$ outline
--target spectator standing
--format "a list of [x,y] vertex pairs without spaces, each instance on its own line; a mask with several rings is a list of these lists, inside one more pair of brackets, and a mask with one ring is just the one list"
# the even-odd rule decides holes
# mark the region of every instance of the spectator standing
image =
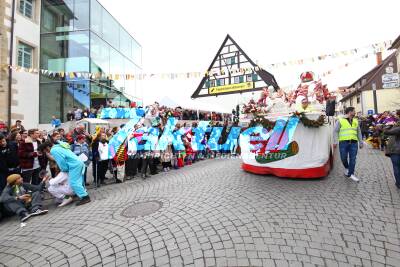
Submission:
[[104,132],[104,129],[97,126],[96,129],[96,133],[92,138],[91,148],[92,154],[92,174],[94,179],[94,183],[97,185],[99,181],[98,180],[98,163],[100,160],[98,148],[99,148],[100,137],[102,132]]
[[0,133],[4,135],[5,137],[8,133],[8,128],[4,121],[2,120],[0,120]]
[[80,108],[74,107],[74,117],[76,121],[78,121],[82,119],[82,110]]
[[88,108],[87,108],[83,110],[82,114],[82,118],[88,118],[89,116],[90,111],[89,110]]
[[90,163],[89,154],[89,147],[87,143],[85,141],[86,138],[85,135],[79,135],[77,138],[77,139],[74,144],[71,145],[71,148],[72,152],[80,158],[85,165],[84,176],[84,185],[87,186],[87,167],[88,167]]
[[28,137],[24,140],[21,141],[18,151],[18,155],[20,159],[21,173],[22,178],[23,176],[24,183],[31,183],[37,186],[40,182],[39,175],[41,168],[46,166],[41,166],[41,162],[43,162],[43,158],[41,153],[37,149],[41,143],[38,139],[39,137],[39,133],[38,129],[32,129],[28,131]]
[[52,116],[51,124],[53,128],[57,128],[61,126],[61,120],[57,118],[54,116]]
[[15,125],[12,126],[10,130],[10,132],[14,132],[14,131],[18,132],[25,131],[25,129],[23,125],[22,124],[21,120],[17,120],[15,124]]
[[7,148],[7,144],[5,136],[2,134],[0,134],[0,193],[6,187],[7,181],[8,172],[9,172],[8,168],[7,159],[9,155],[9,149]]
[[96,118],[97,117],[96,110],[95,109],[91,109],[89,113],[88,118]]
[[100,134],[100,139],[98,145],[98,151],[99,159],[97,171],[98,182],[97,186],[100,186],[101,184],[105,184],[105,175],[107,171],[109,165],[109,161],[108,144],[107,136],[104,132]]
[[80,135],[84,135],[86,139],[87,140],[85,140],[87,144],[90,144],[92,140],[92,138],[89,133],[88,134],[85,130],[85,126],[82,124],[78,124],[75,129],[70,132],[66,135],[66,140],[67,140],[69,144],[72,144],[78,139],[76,138]]
[[21,140],[21,135],[17,132],[13,132],[10,136],[9,140],[7,145],[9,149],[9,153],[7,159],[7,161],[9,172],[8,174],[20,174],[19,162],[18,151],[19,144]]
[[60,135],[60,137],[59,141],[66,142],[67,142],[65,131],[63,128],[58,128],[58,131],[57,131]]
[[[390,157],[390,158],[392,162],[395,179],[395,184],[397,188],[400,188],[400,122],[397,122],[394,126],[389,129],[384,129],[384,134],[388,136],[388,142],[386,148],[385,154]],[[400,115],[400,111],[398,111],[398,115]]]
[[67,121],[73,121],[75,117],[74,118],[74,114],[73,111],[69,110],[67,113],[66,117],[67,119]]
[[25,140],[28,136],[28,131],[25,131],[21,132],[21,140],[19,141],[21,141]]
[[362,135],[363,138],[367,139],[369,136],[369,132],[368,134],[369,128],[368,122],[366,118],[363,117],[361,118],[360,127]]

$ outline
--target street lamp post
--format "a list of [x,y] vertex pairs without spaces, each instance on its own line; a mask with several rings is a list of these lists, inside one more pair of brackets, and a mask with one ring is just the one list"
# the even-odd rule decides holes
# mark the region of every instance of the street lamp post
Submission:
[[377,114],[378,114],[377,98],[376,89],[376,83],[372,83],[373,98],[374,106],[374,113]]
[[11,107],[12,103],[12,74],[13,54],[13,47],[14,31],[15,11],[15,0],[13,0],[12,3],[12,8],[10,36],[10,40],[9,59],[8,80],[8,115],[7,117],[8,127],[11,128],[11,117],[12,111]]

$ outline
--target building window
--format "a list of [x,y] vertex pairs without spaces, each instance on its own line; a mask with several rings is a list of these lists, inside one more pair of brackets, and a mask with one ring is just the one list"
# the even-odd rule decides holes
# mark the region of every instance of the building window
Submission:
[[356,100],[358,105],[360,102],[360,96],[359,97],[358,95]]
[[18,45],[18,66],[26,68],[32,68],[33,62],[33,52],[34,48],[30,46],[20,42]]
[[21,14],[31,19],[33,18],[33,8],[34,4],[33,1],[35,0],[20,0],[19,5],[19,10]]

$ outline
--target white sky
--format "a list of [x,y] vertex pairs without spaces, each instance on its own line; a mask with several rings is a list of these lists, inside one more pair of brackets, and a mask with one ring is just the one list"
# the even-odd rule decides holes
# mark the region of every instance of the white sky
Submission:
[[[199,1],[181,0],[141,0],[99,0],[102,5],[128,30],[143,47],[143,73],[165,73],[206,71],[225,37],[229,33],[253,61],[257,62],[262,67],[272,63],[304,58],[363,46],[373,43],[395,39],[399,34],[400,0],[368,0],[360,1],[342,0],[304,1],[288,0],[249,0],[245,1],[229,0],[203,0]],[[145,105],[167,96],[183,106],[212,107],[229,111],[239,101],[244,101],[237,95],[203,98],[192,101],[190,97],[202,78],[173,80],[163,79],[141,81],[137,96],[144,99]],[[313,71],[317,74],[321,72],[336,68],[346,62],[352,62],[355,58],[349,57],[326,62],[288,68],[268,69],[276,78],[280,86],[297,85],[300,73],[307,70]],[[342,85],[349,85],[374,66],[375,58],[369,58],[347,68],[335,71],[333,75],[323,78],[332,91]],[[258,98],[257,91],[253,97]]]

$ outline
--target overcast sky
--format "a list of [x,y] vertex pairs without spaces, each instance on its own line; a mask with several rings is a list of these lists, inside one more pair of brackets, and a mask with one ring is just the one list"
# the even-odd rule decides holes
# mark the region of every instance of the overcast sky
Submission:
[[[378,1],[374,0],[356,1],[344,0],[304,1],[288,0],[270,1],[206,0],[199,1],[177,0],[142,1],[130,0],[98,0],[132,35],[143,46],[143,73],[164,73],[206,71],[228,32],[247,54],[262,67],[272,63],[304,58],[363,46],[373,43],[395,39],[399,33],[400,0]],[[228,110],[242,100],[238,95],[205,98],[193,101],[189,98],[199,83],[201,78],[193,79],[168,80],[166,79],[140,81],[140,89],[137,93],[139,97],[143,97],[145,104],[167,96],[183,106],[215,107]],[[335,69],[347,62],[353,62],[356,58],[350,57],[289,68],[267,69],[274,75],[281,86],[296,86],[299,82],[298,77],[302,71],[311,70],[317,74],[331,69]],[[365,60],[360,60],[346,68],[335,70],[331,76],[322,79],[327,83],[331,90],[343,85],[348,85],[375,65],[376,61],[373,57]],[[254,97],[258,98],[259,93],[255,93]]]

